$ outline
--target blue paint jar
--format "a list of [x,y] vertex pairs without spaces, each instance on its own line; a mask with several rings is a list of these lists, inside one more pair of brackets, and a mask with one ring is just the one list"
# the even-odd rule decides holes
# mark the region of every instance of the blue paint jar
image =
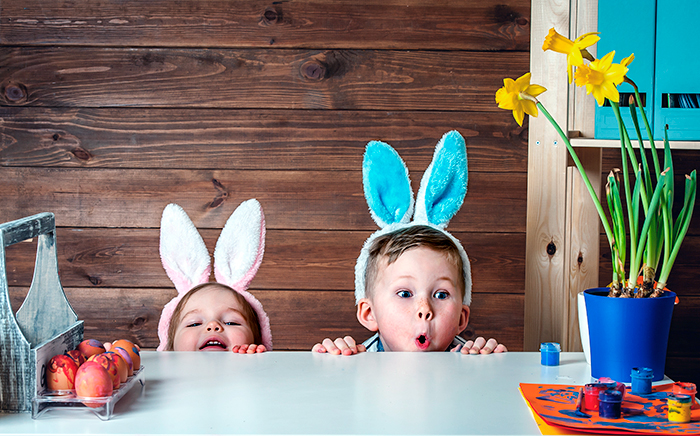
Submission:
[[647,395],[652,393],[652,388],[653,370],[650,368],[642,367],[638,368],[632,368],[631,375],[631,392],[635,394]]
[[621,417],[621,412],[622,394],[620,391],[613,389],[609,389],[599,393],[599,415],[601,418],[618,419]]
[[543,342],[540,347],[541,357],[541,365],[548,366],[558,366],[560,361],[560,354],[561,348],[559,343],[551,342]]

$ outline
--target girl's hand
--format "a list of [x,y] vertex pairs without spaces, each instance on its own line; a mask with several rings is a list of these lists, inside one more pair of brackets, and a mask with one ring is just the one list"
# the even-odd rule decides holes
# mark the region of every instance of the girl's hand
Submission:
[[232,352],[240,354],[251,354],[262,353],[267,351],[265,345],[247,344],[241,345],[236,345],[232,347]]
[[322,343],[318,343],[313,346],[312,352],[327,353],[337,355],[352,355],[364,352],[367,350],[363,344],[356,344],[356,341],[350,336],[346,336],[343,338],[337,338],[334,342],[329,338],[324,339]]

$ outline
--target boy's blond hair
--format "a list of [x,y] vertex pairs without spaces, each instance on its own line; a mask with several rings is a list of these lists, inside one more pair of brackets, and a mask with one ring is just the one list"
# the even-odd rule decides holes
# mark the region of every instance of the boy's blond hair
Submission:
[[369,247],[369,255],[364,279],[367,297],[372,298],[373,286],[379,273],[380,261],[386,259],[387,266],[393,263],[406,251],[418,247],[424,247],[432,249],[445,255],[449,263],[457,268],[458,281],[457,285],[460,291],[460,296],[463,300],[465,293],[465,285],[463,272],[463,262],[458,248],[454,242],[444,233],[426,225],[415,225],[382,235],[376,238]]
[[165,351],[174,351],[174,336],[181,321],[182,311],[191,297],[199,291],[211,286],[217,286],[223,289],[228,290],[232,293],[241,307],[241,312],[253,334],[253,344],[262,344],[262,337],[260,323],[257,313],[246,299],[239,293],[229,286],[214,282],[209,282],[200,284],[192,288],[178,303],[174,310],[168,330],[168,336],[166,344]]

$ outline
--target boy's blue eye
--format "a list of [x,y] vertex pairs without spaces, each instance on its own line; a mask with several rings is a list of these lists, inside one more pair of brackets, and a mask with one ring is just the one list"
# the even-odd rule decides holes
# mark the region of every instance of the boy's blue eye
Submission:
[[411,292],[406,290],[401,290],[397,292],[397,295],[402,298],[408,298],[412,296]]
[[450,296],[449,295],[446,291],[437,291],[434,296],[435,296],[435,298],[442,300],[446,299]]

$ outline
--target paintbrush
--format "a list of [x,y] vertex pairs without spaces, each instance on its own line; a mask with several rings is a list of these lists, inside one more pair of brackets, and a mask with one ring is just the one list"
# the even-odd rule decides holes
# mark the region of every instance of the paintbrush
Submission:
[[581,387],[578,394],[578,397],[576,405],[575,416],[580,417],[586,418],[590,418],[592,416],[588,414],[583,412],[582,409],[584,394],[584,389],[585,388]]

